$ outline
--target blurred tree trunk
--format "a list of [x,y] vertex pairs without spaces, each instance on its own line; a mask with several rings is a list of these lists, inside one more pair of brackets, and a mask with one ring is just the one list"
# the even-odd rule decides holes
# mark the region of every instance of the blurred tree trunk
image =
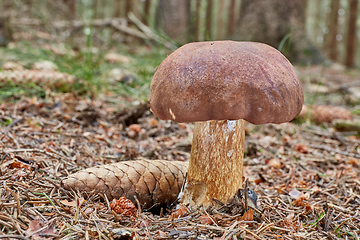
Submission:
[[337,59],[337,46],[338,46],[336,37],[338,33],[338,11],[340,7],[340,0],[332,0],[331,3],[330,23],[329,28],[329,32],[326,46],[328,55],[331,60],[336,61]]
[[145,0],[145,4],[144,11],[143,20],[144,24],[149,25],[150,10],[151,8],[151,0]]
[[229,36],[233,35],[235,26],[235,0],[231,0],[229,6],[228,12],[229,16],[228,19],[228,25],[227,32],[228,36]]
[[211,40],[212,40],[212,22],[213,12],[212,14],[213,6],[213,0],[209,0],[207,1],[206,16],[206,21],[205,38]]
[[63,0],[63,2],[67,9],[67,14],[66,12],[68,19],[73,20],[76,18],[76,1],[72,0]]
[[185,43],[188,37],[188,33],[190,22],[190,0],[159,0],[162,21],[164,32],[170,37],[176,41],[180,43]]
[[124,10],[124,4],[122,0],[115,0],[114,3],[114,7],[115,9],[114,14],[114,18],[121,18],[119,17],[123,16],[122,11],[123,8]]
[[350,12],[348,30],[348,37],[347,41],[346,58],[345,65],[348,67],[354,67],[355,65],[356,47],[357,37],[356,30],[356,26],[358,11],[358,0],[350,0],[350,7],[349,5]]
[[279,0],[242,0],[241,4],[240,15],[233,39],[240,40],[264,42],[276,48],[281,48],[280,50],[292,61],[304,63],[310,62],[315,64],[323,62],[324,58],[321,52],[314,46],[306,35],[305,22],[306,0],[293,0],[289,1]]
[[195,38],[196,41],[200,41],[200,18],[201,6],[202,0],[196,0],[196,9],[195,13],[196,17],[195,30],[196,31]]
[[2,10],[1,14],[0,15],[0,47],[5,47],[13,38],[12,36],[13,32],[12,28],[10,26],[10,18],[13,7],[12,1],[2,1],[0,6]]
[[223,38],[223,16],[224,6],[224,2],[225,1],[221,0],[219,1],[218,12],[217,16],[218,14],[217,27],[217,39],[220,40]]

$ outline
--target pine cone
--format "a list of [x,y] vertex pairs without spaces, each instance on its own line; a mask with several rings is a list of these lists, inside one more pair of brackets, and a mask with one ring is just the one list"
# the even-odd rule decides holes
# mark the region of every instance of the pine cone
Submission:
[[13,70],[15,71],[8,70],[0,72],[0,82],[3,82],[11,80],[14,83],[20,84],[25,83],[30,83],[32,82],[38,85],[53,87],[58,88],[67,88],[73,84],[75,80],[75,77],[69,74],[56,71],[52,70]]
[[316,123],[332,123],[333,120],[338,119],[347,120],[351,120],[352,116],[350,111],[342,107],[338,107],[326,105],[314,105],[311,107],[304,105],[300,114],[299,113],[299,117],[305,119],[309,118],[315,122]]
[[67,177],[62,183],[65,189],[71,189],[90,192],[103,193],[111,200],[115,198],[119,198],[124,196],[134,202],[135,196],[145,208],[149,208],[155,204],[160,204],[157,206],[167,206],[176,200],[182,186],[188,166],[188,162],[175,161],[153,160],[137,160],[135,161],[125,161],[112,164],[93,167],[78,172]]

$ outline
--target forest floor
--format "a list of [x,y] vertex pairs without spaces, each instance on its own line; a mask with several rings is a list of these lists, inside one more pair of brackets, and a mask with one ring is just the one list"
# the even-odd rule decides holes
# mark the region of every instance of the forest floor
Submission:
[[[68,175],[89,167],[123,161],[142,159],[154,159],[188,161],[190,154],[193,124],[181,124],[157,119],[149,110],[146,103],[130,97],[101,94],[96,98],[91,99],[70,93],[54,93],[46,92],[46,97],[22,97],[3,101],[0,106],[0,239],[341,239],[359,239],[360,231],[360,138],[356,128],[342,132],[336,131],[331,123],[314,124],[311,120],[297,120],[279,125],[269,124],[258,126],[247,124],[244,176],[248,179],[248,187],[258,195],[257,209],[253,215],[244,217],[244,209],[233,207],[218,209],[199,209],[195,211],[185,211],[177,218],[166,208],[161,213],[143,212],[139,207],[135,216],[127,216],[115,213],[110,206],[110,201],[100,194],[65,190],[61,183]],[[297,67],[303,84],[307,105],[321,104],[342,106],[352,111],[355,124],[358,118],[356,89],[360,75],[356,70],[349,71],[340,67],[326,68],[319,66]]]

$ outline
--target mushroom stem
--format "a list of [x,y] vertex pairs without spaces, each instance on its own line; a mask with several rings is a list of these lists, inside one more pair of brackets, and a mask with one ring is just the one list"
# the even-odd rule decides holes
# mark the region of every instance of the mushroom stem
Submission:
[[214,204],[212,199],[216,199],[224,203],[229,203],[232,199],[242,184],[245,130],[245,121],[241,119],[232,121],[228,120],[216,121],[195,122],[190,161],[185,187],[181,197],[181,203],[199,206],[203,205],[207,207]]

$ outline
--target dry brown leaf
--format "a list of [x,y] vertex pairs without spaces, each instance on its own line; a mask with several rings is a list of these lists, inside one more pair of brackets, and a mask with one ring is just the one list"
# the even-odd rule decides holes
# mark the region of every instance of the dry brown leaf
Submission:
[[139,226],[141,227],[139,228],[147,228],[151,226],[151,221],[147,219],[142,221],[141,222]]
[[133,61],[132,59],[124,55],[123,55],[116,53],[115,53],[112,52],[108,53],[104,56],[105,60],[109,62],[110,63],[129,63]]
[[177,218],[185,216],[188,211],[186,207],[184,205],[181,204],[177,206],[179,207],[171,214],[172,217]]
[[268,163],[268,165],[272,167],[277,169],[281,168],[281,164],[280,160],[276,159],[270,159]]
[[199,219],[201,223],[201,224],[205,224],[212,225],[213,224],[213,220],[207,215],[201,215],[199,218]]
[[158,236],[160,239],[163,238],[167,238],[167,234],[164,232],[160,230],[158,232]]
[[[50,235],[54,235],[56,234],[55,227],[55,221],[53,221],[46,223],[44,221],[40,220],[32,220],[29,225],[29,227],[24,234],[32,240],[47,240],[54,239],[54,237],[52,236],[46,237],[46,234]],[[45,227],[46,225],[46,227],[44,230],[40,231],[39,230]]]
[[294,150],[296,150],[298,152],[306,154],[309,153],[308,148],[306,145],[302,144],[295,144],[294,146]]
[[246,210],[248,211],[245,211],[244,215],[240,218],[240,220],[245,221],[253,221],[254,217],[254,210],[250,209]]
[[70,202],[67,199],[59,201],[64,205],[67,206],[78,207],[76,206],[80,207],[85,201],[85,199],[83,198],[78,198],[80,199],[76,199]]

